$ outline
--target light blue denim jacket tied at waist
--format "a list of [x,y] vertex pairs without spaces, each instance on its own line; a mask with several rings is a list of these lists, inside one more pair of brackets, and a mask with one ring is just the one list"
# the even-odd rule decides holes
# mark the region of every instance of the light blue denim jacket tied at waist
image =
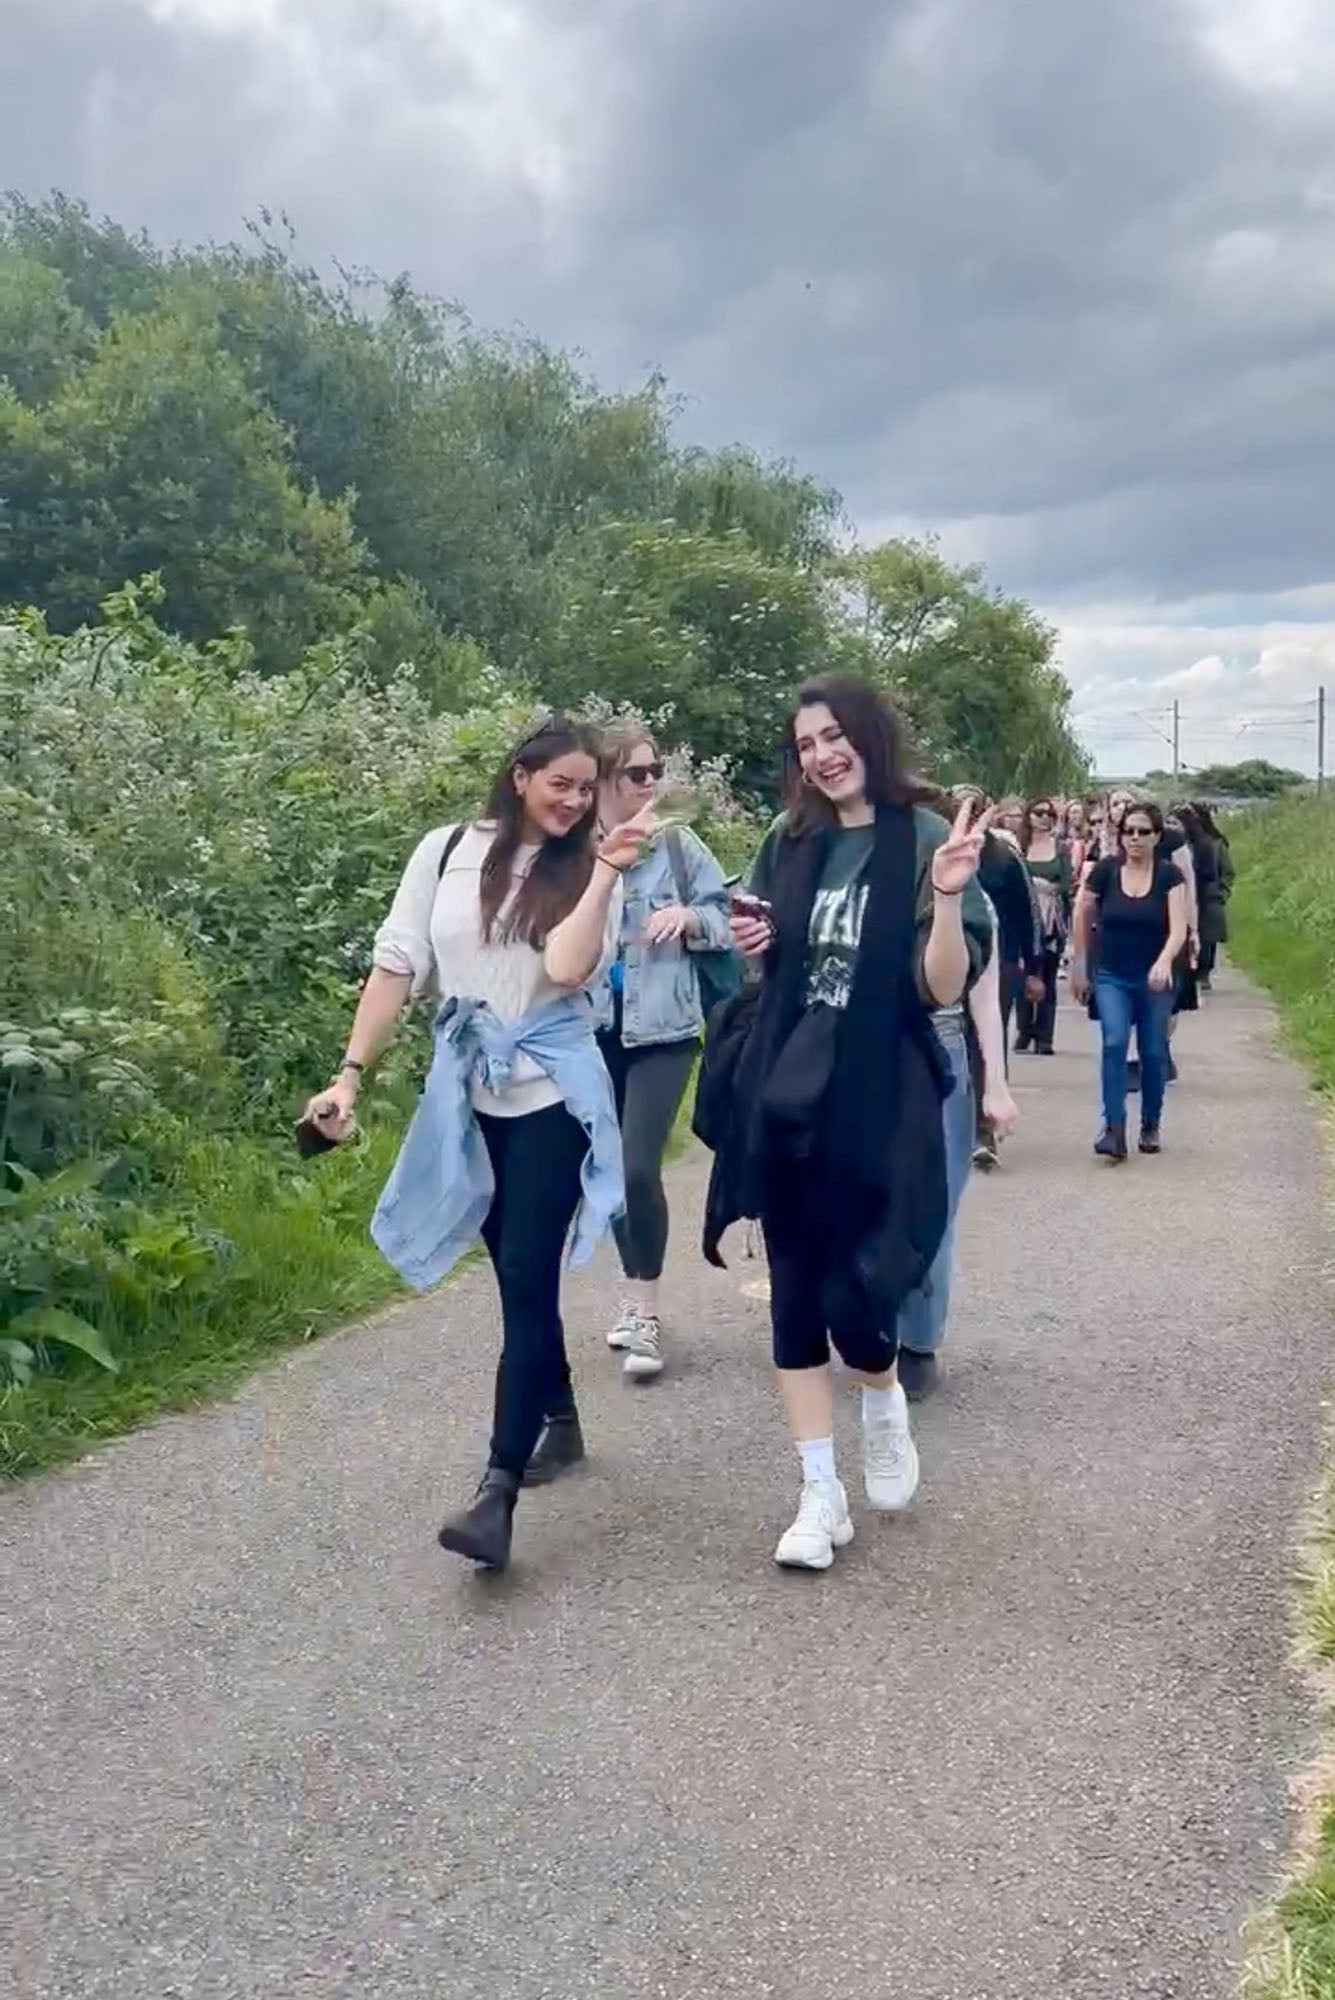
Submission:
[[625,1204],[621,1140],[611,1083],[594,1038],[592,1007],[582,991],[548,1001],[513,1023],[504,1024],[481,1002],[456,997],[446,1001],[436,1015],[432,1063],[418,1104],[372,1218],[371,1238],[406,1282],[420,1291],[435,1285],[478,1240],[494,1196],[494,1180],[485,1141],[471,1106],[469,1084],[475,1073],[489,1091],[504,1092],[520,1055],[538,1064],[560,1091],[566,1107],[589,1135],[590,1146],[581,1170],[582,1197],[570,1239],[569,1262],[585,1264]]

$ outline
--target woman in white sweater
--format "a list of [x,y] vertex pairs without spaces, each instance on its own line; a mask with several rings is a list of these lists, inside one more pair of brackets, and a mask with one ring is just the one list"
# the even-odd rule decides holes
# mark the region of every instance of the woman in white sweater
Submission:
[[[562,1257],[574,1218],[596,1177],[601,1093],[615,1138],[610,1086],[594,1041],[591,1006],[577,995],[615,955],[621,924],[621,877],[654,830],[647,814],[596,837],[599,740],[593,731],[557,720],[534,732],[506,759],[482,822],[434,829],[415,848],[378,939],[340,1072],[308,1111],[327,1138],[340,1139],[349,1128],[362,1074],[383,1049],[409,996],[434,982],[442,1002],[431,1078],[377,1214],[376,1239],[415,1285],[432,1283],[478,1232],[497,1272],[504,1327],[489,1464],[473,1504],[440,1530],[441,1545],[493,1569],[508,1562],[514,1503],[549,1411],[573,1405],[559,1309]],[[455,1109],[463,1089],[468,1113],[461,1125]],[[612,1176],[620,1190],[619,1155]]]

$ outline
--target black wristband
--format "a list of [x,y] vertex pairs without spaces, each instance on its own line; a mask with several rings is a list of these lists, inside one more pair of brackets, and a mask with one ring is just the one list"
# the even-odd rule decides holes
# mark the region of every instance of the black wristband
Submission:
[[339,1066],[339,1071],[351,1070],[362,1076],[365,1071],[365,1064],[345,1055]]

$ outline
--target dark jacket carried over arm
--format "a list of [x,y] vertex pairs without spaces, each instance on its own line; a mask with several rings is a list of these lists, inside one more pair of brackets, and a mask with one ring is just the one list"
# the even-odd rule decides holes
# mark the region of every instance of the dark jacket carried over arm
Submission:
[[1021,965],[1028,976],[1042,975],[1042,946],[1037,902],[1027,868],[1019,853],[993,832],[986,837],[977,879],[997,912],[1000,959],[1008,965]]

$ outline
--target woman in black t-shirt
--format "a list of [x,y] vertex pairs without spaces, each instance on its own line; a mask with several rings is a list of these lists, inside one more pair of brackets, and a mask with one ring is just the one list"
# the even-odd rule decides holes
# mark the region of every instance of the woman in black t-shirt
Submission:
[[[1072,990],[1078,1001],[1094,997],[1102,1038],[1102,1087],[1104,1127],[1094,1151],[1117,1162],[1127,1158],[1126,1119],[1127,1055],[1133,1028],[1140,1050],[1142,1105],[1139,1151],[1152,1154],[1160,1151],[1160,1124],[1168,1071],[1168,1027],[1174,1000],[1174,965],[1188,938],[1187,889],[1177,868],[1158,854],[1165,823],[1157,805],[1134,803],[1124,812],[1119,853],[1100,860],[1091,871],[1077,903]],[[1097,965],[1089,965],[1089,941],[1097,907]]]

